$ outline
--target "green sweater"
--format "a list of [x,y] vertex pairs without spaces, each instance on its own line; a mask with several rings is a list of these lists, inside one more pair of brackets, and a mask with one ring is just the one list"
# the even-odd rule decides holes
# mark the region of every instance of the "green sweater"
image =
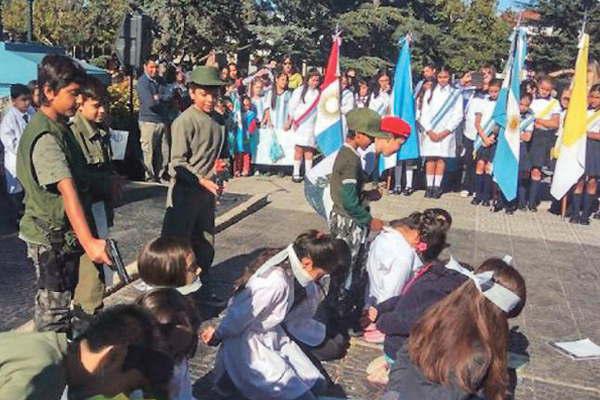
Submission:
[[339,214],[350,218],[356,221],[360,226],[367,226],[371,222],[372,217],[367,207],[361,200],[360,196],[361,190],[366,180],[366,175],[363,170],[360,157],[356,150],[346,143],[340,150],[335,160],[332,173],[330,180],[331,194],[333,202],[333,211]]
[[60,399],[66,385],[66,370],[63,362],[67,352],[67,341],[66,334],[53,332],[39,332],[29,333],[8,332],[0,334],[0,399],[23,400],[47,400]]

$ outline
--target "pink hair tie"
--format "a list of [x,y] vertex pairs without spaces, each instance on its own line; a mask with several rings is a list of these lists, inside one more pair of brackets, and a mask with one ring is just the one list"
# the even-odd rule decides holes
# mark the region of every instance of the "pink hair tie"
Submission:
[[416,246],[416,250],[421,253],[427,250],[428,246],[429,245],[425,242],[420,241]]
[[324,231],[317,231],[316,235],[316,239],[321,240],[319,239],[323,239],[326,234]]

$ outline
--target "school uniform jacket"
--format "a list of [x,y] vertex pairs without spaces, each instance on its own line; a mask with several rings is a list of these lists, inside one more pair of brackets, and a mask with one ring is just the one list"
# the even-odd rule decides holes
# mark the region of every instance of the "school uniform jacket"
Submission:
[[385,116],[390,114],[390,109],[391,97],[389,92],[380,92],[376,98],[374,93],[370,95],[369,108],[377,112],[381,116]]
[[[318,89],[307,88],[303,102],[301,98],[303,87],[301,86],[293,91],[289,104],[290,115],[293,121],[299,121],[293,125],[295,144],[299,146],[316,147],[315,130],[317,111],[316,105],[312,110],[311,107],[319,96],[320,93]],[[308,116],[301,120],[300,119],[308,110],[309,112]]]
[[323,296],[322,291],[314,281],[306,287],[306,298],[294,306],[294,288],[295,278],[290,270],[282,268],[281,264],[273,265],[264,264],[250,279],[243,290],[234,296],[230,302],[223,320],[215,333],[222,343],[218,353],[215,367],[217,381],[226,372],[238,390],[251,400],[280,400],[295,399],[310,390],[318,380],[322,379],[322,375],[296,343],[288,336],[288,332],[302,342],[310,346],[317,346],[325,340],[325,326],[312,318]]
[[366,265],[369,279],[367,297],[365,302],[366,307],[380,303],[391,298],[399,295],[406,282],[412,277],[414,272],[423,265],[415,251],[409,244],[400,232],[393,228],[386,227],[374,240],[371,244]]
[[22,113],[14,107],[10,107],[5,114],[0,125],[0,140],[4,148],[4,160],[6,187],[9,194],[14,194],[24,191],[17,178],[16,171],[17,150],[19,141],[27,124],[35,112],[31,107],[26,113]]
[[[463,119],[463,110],[462,99],[461,95],[436,126],[432,126],[432,120],[445,103],[447,98],[452,95],[457,90],[448,85],[444,87],[437,85],[434,89],[432,94],[430,89],[424,95],[424,97],[419,121],[424,130],[421,137],[421,145],[420,149],[422,157],[435,157],[450,158],[456,156],[456,138],[454,133]],[[449,136],[438,142],[433,142],[425,132],[432,130],[437,133],[446,130],[452,132]]]

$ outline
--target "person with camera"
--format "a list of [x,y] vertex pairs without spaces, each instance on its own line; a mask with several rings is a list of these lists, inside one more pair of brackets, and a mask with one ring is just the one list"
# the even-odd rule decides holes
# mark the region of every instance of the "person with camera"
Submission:
[[214,107],[217,100],[219,88],[226,84],[219,79],[217,67],[201,66],[194,69],[191,74],[188,87],[193,104],[174,120],[172,127],[172,145],[169,171],[171,178],[167,198],[167,206],[162,229],[162,236],[172,236],[190,239],[199,266],[205,271],[212,265],[214,254],[215,215],[216,199],[223,191],[220,167],[217,162],[225,142],[224,129],[213,117]]

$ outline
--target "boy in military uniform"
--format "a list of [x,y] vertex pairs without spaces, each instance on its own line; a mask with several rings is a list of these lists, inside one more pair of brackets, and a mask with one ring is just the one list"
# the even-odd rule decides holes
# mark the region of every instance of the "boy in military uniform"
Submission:
[[[99,237],[106,238],[114,217],[113,204],[120,197],[122,181],[121,177],[117,175],[111,163],[112,156],[109,133],[104,124],[107,108],[108,94],[105,87],[97,78],[88,76],[85,83],[81,86],[78,111],[69,126],[83,153],[87,167],[85,172],[86,178],[90,185],[91,209],[95,227],[95,234]],[[87,254],[83,254],[80,259],[79,270],[79,277],[74,296],[74,313],[80,319],[93,314],[102,307],[105,287],[103,265],[93,263]],[[82,310],[85,315],[79,315]]]
[[189,90],[193,103],[188,109],[175,119],[172,126],[172,144],[169,171],[172,178],[169,187],[167,202],[167,208],[163,222],[162,235],[182,237],[190,239],[198,263],[204,272],[211,266],[214,256],[215,213],[216,197],[222,193],[222,187],[215,182],[216,174],[215,165],[225,141],[223,127],[217,123],[213,117],[214,106],[217,99],[219,88],[226,83],[219,79],[217,67],[201,66],[193,70],[190,77]]
[[70,305],[77,278],[78,263],[82,248],[93,262],[110,264],[105,248],[105,241],[95,238],[88,222],[89,212],[89,184],[84,176],[85,161],[79,145],[65,124],[68,117],[75,115],[80,86],[85,80],[85,71],[69,57],[58,55],[48,55],[43,60],[38,72],[38,82],[40,89],[41,107],[28,124],[19,143],[17,161],[17,175],[25,190],[25,213],[20,222],[19,237],[27,243],[28,253],[36,269],[38,290],[35,299],[34,320],[37,331],[50,330],[68,332],[70,328]]
[[392,138],[389,134],[381,131],[381,117],[374,111],[367,108],[358,108],[351,111],[347,114],[348,133],[346,141],[335,159],[330,180],[330,187],[333,206],[329,220],[329,228],[332,235],[345,241],[351,250],[351,262],[345,275],[333,280],[330,300],[335,303],[340,302],[335,308],[342,318],[351,317],[347,322],[351,324],[358,321],[360,310],[360,299],[364,294],[363,288],[364,254],[364,247],[369,231],[378,232],[383,228],[383,221],[373,218],[366,202],[370,199],[377,199],[377,190],[364,193],[363,188],[368,178],[362,167],[361,160],[358,149],[366,150],[376,138]]

